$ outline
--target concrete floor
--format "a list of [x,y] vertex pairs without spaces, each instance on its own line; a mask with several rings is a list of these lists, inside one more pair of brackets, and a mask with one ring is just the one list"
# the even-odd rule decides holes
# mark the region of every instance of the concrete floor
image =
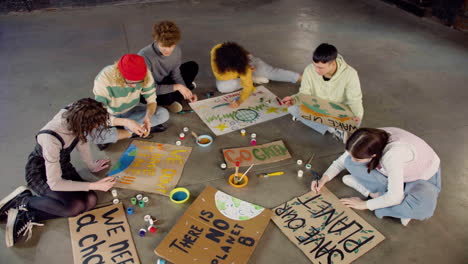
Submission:
[[[17,186],[24,184],[24,167],[27,156],[35,144],[34,135],[62,106],[79,98],[92,96],[92,81],[100,69],[116,60],[124,53],[136,52],[151,41],[151,29],[154,22],[163,19],[174,19],[183,30],[182,49],[186,60],[197,60],[201,69],[197,80],[201,93],[214,90],[214,81],[209,64],[209,50],[216,43],[227,40],[237,41],[255,54],[274,65],[300,71],[310,62],[313,49],[323,41],[335,44],[348,63],[358,70],[364,96],[364,127],[395,126],[409,130],[425,139],[437,152],[442,159],[443,187],[435,215],[425,222],[413,221],[406,229],[393,219],[378,220],[370,211],[357,211],[360,215],[387,237],[383,243],[359,259],[355,263],[468,263],[468,194],[467,166],[468,146],[467,90],[468,76],[468,35],[406,13],[379,1],[315,0],[192,0],[117,6],[111,6],[0,16],[0,125],[1,174],[0,197],[6,195]],[[241,146],[247,143],[237,132],[217,138],[210,148],[194,147],[179,184],[190,189],[195,197],[209,184],[239,198],[271,208],[309,190],[310,177],[296,178],[294,166],[284,165],[287,175],[263,180],[253,179],[247,188],[238,191],[227,184],[226,177],[230,172],[217,169],[222,159],[220,148]],[[321,136],[286,116],[248,129],[257,133],[259,144],[283,138],[294,158],[307,159],[313,151],[317,154],[314,167],[321,172],[343,151],[343,145],[328,136]],[[34,230],[33,239],[9,250],[0,242],[1,263],[73,263],[67,219],[55,219]],[[166,197],[150,194],[151,204],[146,211],[163,220],[158,235],[144,238],[134,237],[142,263],[155,263],[154,249],[188,206],[173,205]],[[249,263],[311,263],[271,222]],[[172,115],[167,132],[155,135],[154,142],[174,143],[182,127],[187,125],[201,133],[211,132],[195,114]],[[106,152],[93,151],[97,157],[111,157],[115,163],[129,141],[125,141],[114,145]],[[266,86],[281,97],[297,92],[298,85],[271,83]],[[339,197],[356,194],[336,179],[327,186]],[[138,231],[143,213],[128,218],[134,232]],[[84,167],[75,152],[73,160],[85,177],[94,177]],[[111,194],[101,193],[102,202],[111,201]],[[132,196],[137,192],[122,190],[121,196]],[[3,223],[0,236],[4,235]]]

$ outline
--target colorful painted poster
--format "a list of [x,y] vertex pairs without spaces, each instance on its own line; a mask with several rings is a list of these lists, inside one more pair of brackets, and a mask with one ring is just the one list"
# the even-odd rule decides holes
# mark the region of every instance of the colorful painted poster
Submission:
[[108,175],[118,178],[115,187],[168,195],[171,190],[175,188],[180,178],[186,162],[191,152],[191,147],[179,146],[146,141],[134,140],[123,154],[120,159],[111,169]]
[[308,95],[303,94],[299,94],[295,99],[300,102],[300,114],[302,118],[328,126],[332,127],[351,133],[355,131],[358,127],[359,123],[352,119],[355,117],[349,108],[349,107],[343,104],[335,103],[325,100],[319,97]]
[[291,156],[288,151],[282,140],[271,142],[271,143],[260,145],[246,147],[225,149],[223,151],[224,158],[226,163],[229,168],[235,167],[235,163],[240,160],[240,167],[247,166],[254,164],[265,164],[279,161],[291,158]]
[[122,204],[117,204],[89,211],[75,217],[69,218],[70,238],[71,236],[74,264],[98,263],[133,263],[138,264],[140,263],[124,209]]
[[328,189],[322,187],[321,194],[316,194],[312,192],[307,193],[300,197],[295,198],[273,209],[274,213],[272,220],[291,241],[302,250],[305,255],[314,263],[328,263],[341,264],[350,263],[358,258],[376,246],[386,238],[383,235],[365,221],[352,210],[344,206],[335,195],[331,193]]
[[155,254],[173,263],[179,264],[186,263],[233,263],[238,264],[247,263],[265,230],[270,220],[272,214],[271,210],[243,201],[217,190],[208,185],[179,220],[155,250]]
[[278,103],[277,96],[263,86],[259,86],[251,95],[239,108],[230,108],[229,103],[239,96],[240,92],[236,92],[224,95],[195,102],[189,104],[192,108],[215,135],[221,135],[263,122],[277,118],[288,114],[287,107]]

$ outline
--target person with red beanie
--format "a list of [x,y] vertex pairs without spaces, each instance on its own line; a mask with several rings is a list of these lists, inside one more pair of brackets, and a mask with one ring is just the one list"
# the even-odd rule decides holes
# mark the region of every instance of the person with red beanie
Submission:
[[[135,54],[126,54],[120,58],[117,62],[112,65],[107,66],[95,77],[93,92],[95,96],[95,100],[104,104],[111,117],[109,127],[102,132],[100,137],[95,137],[91,140],[102,150],[110,144],[122,139],[134,137],[142,137],[147,138],[151,133],[164,131],[166,128],[161,124],[169,120],[169,113],[165,108],[157,107],[154,80],[150,71],[147,69],[144,58]],[[146,106],[140,104],[140,95],[146,102]]]

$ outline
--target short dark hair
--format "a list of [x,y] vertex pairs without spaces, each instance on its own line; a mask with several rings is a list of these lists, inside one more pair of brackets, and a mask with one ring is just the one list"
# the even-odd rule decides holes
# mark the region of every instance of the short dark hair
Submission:
[[383,154],[383,150],[388,143],[390,135],[385,131],[381,129],[369,128],[360,128],[353,133],[347,140],[345,149],[350,153],[352,157],[359,159],[365,159],[370,158],[375,155],[367,165],[368,169],[368,173],[377,167]]
[[247,68],[249,64],[248,52],[241,46],[234,42],[224,42],[220,47],[216,49],[214,56],[214,60],[218,69],[218,71],[222,74],[228,71],[236,72],[243,75],[247,72]]
[[328,63],[328,62],[336,60],[338,53],[336,47],[330,44],[326,43],[321,43],[315,50],[313,54],[313,61],[316,63],[320,62],[323,63]]

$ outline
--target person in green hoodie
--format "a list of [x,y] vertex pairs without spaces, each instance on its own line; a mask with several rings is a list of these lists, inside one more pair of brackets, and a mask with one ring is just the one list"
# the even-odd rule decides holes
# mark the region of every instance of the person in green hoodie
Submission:
[[[300,93],[319,97],[332,102],[345,104],[349,107],[355,116],[355,121],[361,122],[364,112],[362,102],[362,94],[359,80],[357,72],[354,68],[347,64],[334,46],[326,43],[321,43],[315,50],[313,54],[313,63],[307,66],[304,72],[299,92]],[[295,118],[323,135],[328,131],[345,142],[347,136],[345,132],[302,118],[300,115],[299,105],[295,102],[294,98],[298,94],[284,97],[281,102],[288,106],[288,112]]]

